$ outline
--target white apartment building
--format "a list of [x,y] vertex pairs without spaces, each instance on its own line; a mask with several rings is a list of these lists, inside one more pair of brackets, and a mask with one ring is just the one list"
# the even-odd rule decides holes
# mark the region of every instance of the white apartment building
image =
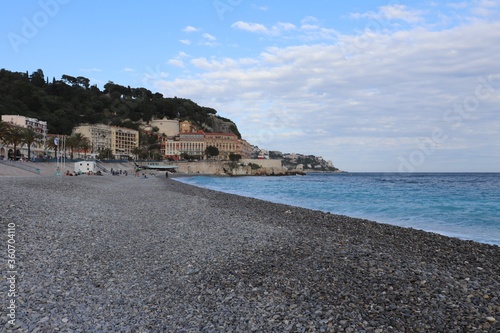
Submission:
[[[29,128],[35,131],[40,137],[37,141],[32,144],[31,148],[32,156],[43,154],[44,150],[45,143],[47,138],[48,129],[47,122],[43,121],[33,118],[17,115],[2,115],[1,118],[2,121],[13,125],[25,128]],[[27,145],[24,145],[18,149],[20,149],[22,154],[26,155],[28,149]],[[2,147],[1,155],[6,157],[5,149],[6,148]]]

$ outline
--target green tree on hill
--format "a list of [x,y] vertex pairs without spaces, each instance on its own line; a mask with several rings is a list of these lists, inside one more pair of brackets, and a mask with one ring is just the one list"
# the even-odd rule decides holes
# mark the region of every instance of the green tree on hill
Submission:
[[[143,87],[132,88],[111,82],[105,83],[103,92],[96,85],[90,85],[90,79],[80,76],[62,75],[60,80],[53,79],[49,83],[41,69],[34,72],[30,75],[26,72],[12,72],[5,69],[0,69],[0,114],[16,114],[40,119],[48,122],[49,133],[56,134],[70,135],[73,128],[78,125],[84,123],[96,124],[96,123],[121,125],[130,128],[138,129],[139,125],[154,118],[163,118],[189,120],[196,126],[206,131],[211,131],[206,126],[213,116],[223,122],[231,121],[217,115],[217,111],[211,108],[201,106],[189,99],[173,97],[165,97],[159,93],[154,93]],[[236,126],[231,122],[227,127],[232,132],[240,136]]]

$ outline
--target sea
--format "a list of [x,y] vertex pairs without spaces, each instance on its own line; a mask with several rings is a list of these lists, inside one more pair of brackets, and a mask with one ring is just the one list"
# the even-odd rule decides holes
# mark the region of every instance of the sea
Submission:
[[182,182],[200,187],[249,197],[337,214],[367,219],[383,223],[433,232],[452,237],[500,246],[500,173],[309,173],[305,176],[229,177],[203,176],[181,177],[175,179]]

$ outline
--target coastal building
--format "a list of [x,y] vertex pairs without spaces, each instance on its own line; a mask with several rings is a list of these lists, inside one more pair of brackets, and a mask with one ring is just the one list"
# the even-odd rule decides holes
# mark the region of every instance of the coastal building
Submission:
[[170,119],[163,118],[165,119],[159,119],[151,120],[150,125],[151,129],[155,127],[159,128],[158,133],[159,133],[167,137],[174,137],[179,135],[180,133],[180,124],[178,120],[174,119],[168,120]]
[[252,147],[249,143],[244,140],[238,140],[238,137],[232,133],[208,133],[201,130],[197,130],[199,131],[182,133],[178,137],[172,138],[164,138],[161,144],[161,151],[165,159],[179,160],[185,157],[200,159],[204,159],[206,148],[210,146],[214,146],[219,150],[219,154],[215,159],[228,160],[231,153],[239,154],[244,158],[249,158]]
[[126,159],[133,156],[134,147],[135,148],[139,147],[139,131],[127,128],[111,126],[111,148],[115,157],[119,159],[125,158]]
[[162,119],[160,120],[152,120],[146,130],[151,130],[156,126],[159,130],[157,131],[163,135],[159,137],[161,146],[160,151],[165,159],[176,160],[187,158],[204,159],[207,146],[214,146],[219,150],[219,154],[216,159],[224,160],[228,159],[231,153],[238,154],[245,158],[250,158],[252,154],[253,146],[245,140],[239,139],[234,133],[211,133],[200,130],[189,121],[183,121]]
[[198,159],[203,159],[205,152],[206,146],[205,139],[205,133],[201,130],[197,132],[190,132],[180,133],[179,140],[181,153],[185,153],[188,156]]
[[[37,135],[38,133],[38,138],[32,144],[30,149],[32,156],[42,155],[44,153],[44,149],[45,143],[47,139],[48,127],[46,121],[42,121],[37,119],[18,115],[2,115],[1,118],[2,121],[14,126],[32,129]],[[19,149],[18,155],[27,155],[28,147],[25,143]],[[1,147],[0,155],[5,157],[9,154],[6,151],[6,147]],[[14,148],[9,146],[8,145],[7,149]]]
[[237,148],[236,153],[240,155],[242,159],[250,159],[252,154],[253,148],[253,147],[250,143],[243,139],[239,139]]
[[187,121],[183,121],[179,123],[180,131],[180,133],[190,133],[195,132],[198,130],[191,122]]
[[179,138],[177,137],[174,139],[165,138],[161,141],[160,152],[164,157],[164,159],[173,160],[180,160],[180,155],[181,155]]
[[41,141],[45,142],[48,130],[47,123],[46,121],[42,121],[35,118],[31,118],[23,116],[15,115],[2,115],[2,121],[15,125],[25,128],[29,128],[34,130],[38,134],[41,136]]
[[73,133],[79,133],[88,139],[91,147],[90,153],[94,154],[98,154],[102,151],[106,149],[111,149],[112,145],[112,138],[111,127],[107,125],[101,124],[95,124],[91,125],[81,125],[74,128]]
[[106,149],[110,149],[113,155],[117,158],[124,158],[133,157],[133,152],[134,148],[139,147],[139,132],[135,130],[121,127],[111,126],[100,124],[94,124],[92,125],[81,125],[75,128],[73,132],[75,133],[79,133],[88,138],[91,147],[90,152],[92,154],[97,154]]
[[164,156],[165,159],[179,160],[186,157],[198,159],[203,159],[205,152],[206,147],[204,138],[205,134],[201,129],[200,131],[191,133],[182,133],[178,136],[172,139],[167,138],[162,141],[161,146],[161,152]]
[[205,143],[206,147],[212,146],[217,148],[220,154],[215,158],[224,160],[229,159],[230,153],[237,153],[238,149],[238,138],[235,134],[231,133],[205,133]]

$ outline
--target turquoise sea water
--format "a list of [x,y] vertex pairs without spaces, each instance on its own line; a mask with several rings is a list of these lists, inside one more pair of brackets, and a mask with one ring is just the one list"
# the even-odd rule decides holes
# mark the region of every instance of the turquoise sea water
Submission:
[[177,180],[197,186],[230,193],[344,215],[363,218],[385,223],[435,232],[449,236],[485,243],[500,245],[500,173],[360,173],[326,174],[319,173],[302,176],[274,177],[224,177],[202,176],[179,178]]

